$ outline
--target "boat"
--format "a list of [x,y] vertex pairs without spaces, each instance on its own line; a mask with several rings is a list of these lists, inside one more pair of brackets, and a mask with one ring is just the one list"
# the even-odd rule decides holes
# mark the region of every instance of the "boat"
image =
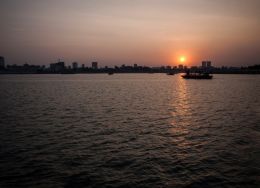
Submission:
[[188,72],[184,75],[181,76],[185,79],[211,79],[214,77],[208,73],[190,73]]
[[174,72],[168,72],[167,75],[174,75]]
[[113,75],[115,73],[112,72],[108,72],[108,75]]

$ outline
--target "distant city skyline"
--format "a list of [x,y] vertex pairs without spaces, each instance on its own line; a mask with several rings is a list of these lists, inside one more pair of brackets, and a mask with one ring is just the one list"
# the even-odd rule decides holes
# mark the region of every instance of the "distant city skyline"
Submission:
[[215,66],[240,66],[260,64],[260,0],[220,0],[216,1],[210,0],[119,0],[33,0],[18,1],[14,0],[1,0],[0,5],[0,12],[1,30],[0,39],[1,43],[0,50],[0,56],[4,56],[6,64],[16,64],[21,65],[25,63],[40,65],[48,65],[55,62],[60,58],[68,64],[76,61],[80,64],[90,65],[92,61],[97,61],[102,66],[110,66],[126,64],[134,64],[152,66],[168,65],[173,66],[184,64],[188,66],[199,65],[202,60],[211,60]]

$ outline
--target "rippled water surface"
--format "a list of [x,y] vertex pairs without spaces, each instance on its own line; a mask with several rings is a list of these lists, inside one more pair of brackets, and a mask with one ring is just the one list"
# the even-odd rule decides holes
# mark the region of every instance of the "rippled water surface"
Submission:
[[260,187],[260,169],[260,75],[214,75],[214,80],[184,80],[179,75],[169,76],[162,74],[116,74],[111,76],[101,75],[0,75],[0,187],[150,187]]

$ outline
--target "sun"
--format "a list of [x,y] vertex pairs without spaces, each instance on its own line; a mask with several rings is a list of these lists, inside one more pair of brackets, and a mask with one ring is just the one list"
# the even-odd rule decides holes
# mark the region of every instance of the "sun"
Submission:
[[181,63],[184,63],[186,61],[186,57],[185,56],[181,56],[179,59]]

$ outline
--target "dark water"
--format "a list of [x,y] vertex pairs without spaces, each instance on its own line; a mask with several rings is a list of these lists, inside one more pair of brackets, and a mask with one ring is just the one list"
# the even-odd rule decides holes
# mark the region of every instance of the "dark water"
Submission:
[[0,75],[0,187],[131,187],[260,187],[260,75],[215,75],[214,80],[181,80],[180,75],[168,76],[161,74],[116,74],[112,76],[103,75]]

